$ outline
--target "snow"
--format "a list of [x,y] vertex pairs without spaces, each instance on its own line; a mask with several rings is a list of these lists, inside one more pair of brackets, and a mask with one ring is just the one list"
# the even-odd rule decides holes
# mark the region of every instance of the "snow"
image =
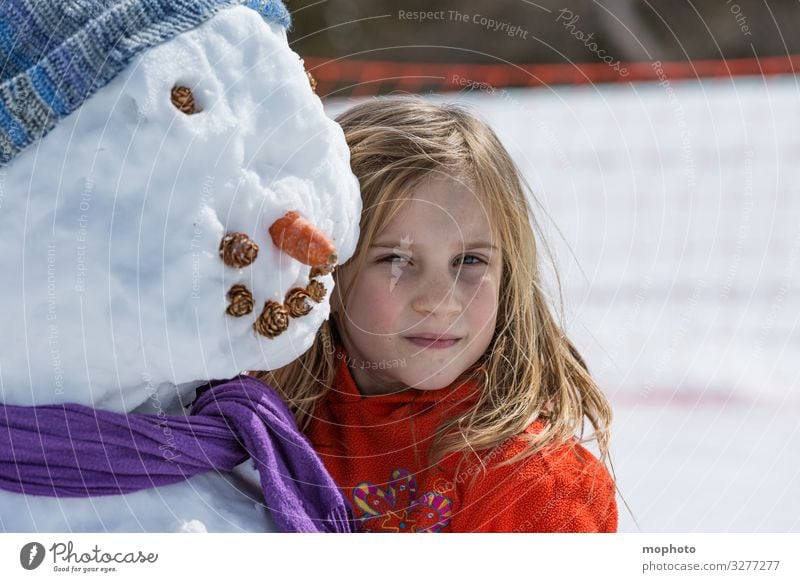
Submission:
[[[632,509],[633,517],[619,498],[620,531],[675,532],[800,532],[800,365],[800,292],[800,113],[800,87],[793,77],[598,86],[486,91],[433,96],[433,100],[465,103],[492,125],[519,165],[541,204],[534,212],[554,252],[564,290],[566,327],[613,404],[612,457],[621,493]],[[340,100],[326,104],[332,117],[355,102]]]
[[[200,381],[233,377],[245,370],[280,368],[308,349],[319,326],[330,315],[327,298],[304,317],[292,319],[288,330],[273,340],[255,335],[251,325],[268,298],[281,302],[289,288],[307,285],[309,269],[275,249],[267,228],[288,210],[295,210],[332,238],[342,263],[354,253],[362,202],[341,129],[327,117],[319,99],[313,94],[299,57],[289,49],[284,30],[243,6],[223,10],[206,23],[142,54],[121,74],[0,173],[0,226],[4,247],[0,257],[0,299],[3,305],[3,333],[0,337],[0,399],[7,404],[40,405],[70,401],[117,411],[182,414]],[[230,474],[206,473],[179,484],[123,496],[76,499],[27,497],[0,491],[0,531],[269,531],[274,526],[265,511],[257,473],[246,462]],[[244,269],[227,268],[218,256],[219,243],[226,232],[246,232],[261,248],[256,262]],[[229,287],[244,282],[255,296],[256,312],[237,319],[224,315]],[[176,83],[191,86],[202,112],[188,117],[171,105],[170,92]],[[334,280],[322,277],[330,298]]]
[[271,519],[263,505],[263,495],[247,476],[210,472],[192,478],[185,482],[120,496],[107,496],[87,498],[58,498],[26,496],[0,491],[0,531],[11,532],[37,531],[44,532],[221,532],[260,532],[274,530]]
[[[205,24],[139,56],[128,69],[60,124],[38,146],[25,151],[4,174],[0,229],[5,237],[0,269],[5,274],[0,283],[0,298],[5,306],[4,332],[0,340],[3,401],[10,404],[42,404],[71,401],[119,411],[135,409],[155,394],[162,400],[174,399],[176,386],[210,378],[229,378],[246,369],[281,367],[307,350],[318,327],[329,315],[329,302],[317,305],[307,317],[293,319],[287,332],[272,340],[255,335],[251,327],[266,299],[282,302],[289,288],[307,285],[309,268],[280,252],[269,238],[268,227],[289,210],[295,210],[332,238],[343,262],[354,252],[361,201],[340,127],[327,118],[320,101],[310,90],[300,59],[289,49],[281,27],[265,23],[253,10],[238,6],[224,11]],[[246,232],[261,248],[256,263],[242,270],[225,267],[218,254],[219,243],[226,232]],[[257,308],[252,315],[235,319],[225,314],[227,290],[242,282],[253,292]],[[192,86],[203,113],[187,116],[170,103],[170,90],[177,83]],[[323,280],[330,293],[333,283],[330,275]]]

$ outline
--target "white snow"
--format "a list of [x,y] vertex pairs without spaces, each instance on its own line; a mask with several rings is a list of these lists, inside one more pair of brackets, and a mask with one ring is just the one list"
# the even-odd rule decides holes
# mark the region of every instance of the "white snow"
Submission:
[[[309,268],[280,252],[269,238],[268,227],[290,209],[298,212],[334,240],[341,263],[353,255],[362,203],[341,129],[327,117],[281,27],[266,23],[251,9],[236,7],[223,10],[208,22],[140,55],[126,70],[0,174],[0,227],[4,246],[0,258],[0,300],[3,306],[3,332],[0,338],[0,399],[7,404],[40,405],[71,401],[117,411],[182,414],[200,380],[230,378],[245,370],[279,368],[308,349],[319,326],[330,314],[327,299],[302,318],[292,319],[288,330],[273,340],[257,336],[251,326],[268,298],[281,302],[289,288],[307,285]],[[81,499],[26,497],[0,491],[0,531],[270,531],[273,523],[259,503],[263,498],[255,471],[246,462],[230,475],[208,473],[179,484],[129,495]],[[226,232],[245,232],[261,246],[257,261],[243,270],[224,266],[217,251]],[[256,312],[238,319],[224,315],[229,287],[244,282],[255,296]],[[175,84],[191,86],[203,112],[188,117],[171,105],[170,92]],[[330,298],[334,280],[323,277]]]
[[[800,531],[800,292],[800,89],[796,77],[691,82],[651,83],[607,86],[474,92],[434,96],[434,100],[466,103],[491,124],[513,155],[543,206],[535,212],[555,253],[564,288],[567,328],[615,407],[611,453],[621,490],[639,526],[620,501],[620,531],[734,531],[775,532]],[[327,105],[332,116],[354,103],[338,100]]]
[[214,532],[271,531],[275,528],[263,504],[263,495],[259,489],[237,475],[210,472],[196,476],[184,482],[124,495],[83,498],[60,498],[26,496],[0,491],[0,531],[11,532],[37,531],[44,532],[167,532],[209,531]]
[[[140,55],[129,67],[34,147],[24,152],[4,173],[0,227],[5,245],[0,258],[0,298],[4,306],[4,328],[0,343],[3,401],[10,404],[42,404],[71,401],[117,410],[133,410],[153,395],[174,400],[174,386],[210,378],[229,378],[246,369],[282,367],[306,350],[329,311],[328,301],[316,306],[308,316],[292,320],[288,330],[273,340],[256,335],[251,327],[266,299],[282,302],[289,288],[307,285],[309,268],[277,250],[267,228],[289,210],[296,210],[333,239],[342,262],[354,252],[361,199],[340,128],[326,117],[321,102],[310,90],[300,59],[289,49],[281,28],[264,22],[253,10],[237,7],[225,10],[205,24]],[[219,244],[226,232],[244,232],[260,245],[258,260],[243,270],[225,267],[218,254]],[[252,315],[234,319],[224,313],[228,289],[242,282],[254,293],[256,308]],[[170,104],[170,91],[176,83],[192,87],[204,112],[187,117]],[[332,277],[326,277],[326,287],[332,291]]]

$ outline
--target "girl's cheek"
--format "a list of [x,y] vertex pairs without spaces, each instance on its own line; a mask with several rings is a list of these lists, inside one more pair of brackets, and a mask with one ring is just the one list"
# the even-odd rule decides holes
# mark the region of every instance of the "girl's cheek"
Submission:
[[405,289],[413,286],[416,274],[414,269],[406,266],[400,266],[390,269],[388,265],[384,265],[384,268],[378,269],[371,274],[372,284],[373,288],[379,293],[388,298],[395,297]]
[[487,273],[486,269],[477,269],[473,268],[472,270],[464,270],[459,275],[459,282],[476,287],[486,285]]
[[469,271],[463,271],[459,276],[459,281],[465,286],[470,288],[474,294],[480,293],[480,294],[496,292],[497,288],[497,278],[494,272],[486,267],[479,269],[473,269]]
[[496,311],[499,301],[499,287],[498,278],[491,273],[486,272],[465,283],[467,287],[466,292],[470,294],[472,303],[477,307],[480,306],[482,311]]
[[394,306],[401,304],[404,299],[406,291],[410,286],[410,279],[405,274],[392,278],[380,273],[372,273],[369,277],[365,277],[362,281],[362,296],[364,301],[375,309],[385,312],[393,311]]

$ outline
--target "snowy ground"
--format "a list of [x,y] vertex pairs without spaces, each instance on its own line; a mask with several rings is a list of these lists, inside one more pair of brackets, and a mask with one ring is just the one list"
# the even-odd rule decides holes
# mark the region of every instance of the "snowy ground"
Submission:
[[[478,91],[443,96],[469,104],[492,124],[522,168],[542,205],[537,215],[555,252],[564,288],[566,326],[615,406],[612,456],[620,488],[634,516],[620,502],[620,531],[675,532],[779,532],[800,531],[800,308],[800,81],[790,78],[728,80],[552,89]],[[330,101],[328,112],[335,115],[351,102]]]

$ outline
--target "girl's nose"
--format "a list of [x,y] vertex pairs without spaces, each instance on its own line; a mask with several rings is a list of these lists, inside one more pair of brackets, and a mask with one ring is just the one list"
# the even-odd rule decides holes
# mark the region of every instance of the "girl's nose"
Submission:
[[436,315],[444,317],[451,317],[459,314],[462,310],[462,304],[456,296],[456,284],[450,277],[437,273],[424,278],[417,287],[417,291],[412,302],[412,307],[417,311],[424,314]]

